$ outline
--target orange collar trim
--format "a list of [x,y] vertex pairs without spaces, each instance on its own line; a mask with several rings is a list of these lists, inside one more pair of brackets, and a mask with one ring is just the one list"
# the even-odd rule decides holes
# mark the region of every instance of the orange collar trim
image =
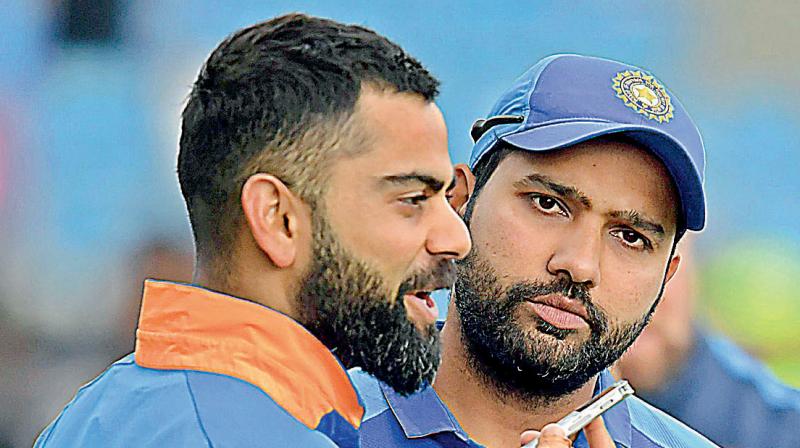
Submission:
[[222,374],[246,381],[261,389],[280,406],[311,429],[317,428],[322,417],[334,410],[355,428],[359,428],[364,412],[354,387],[340,363],[325,346],[302,326],[287,316],[258,304],[201,288],[184,284],[147,280],[144,287],[143,303],[136,335],[135,361],[138,365],[149,368],[168,370],[193,370]]

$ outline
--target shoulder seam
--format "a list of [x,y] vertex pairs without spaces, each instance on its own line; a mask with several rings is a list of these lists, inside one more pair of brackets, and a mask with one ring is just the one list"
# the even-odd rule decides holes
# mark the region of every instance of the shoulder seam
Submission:
[[199,427],[210,448],[214,448],[214,446],[204,426],[198,409],[196,400],[189,381],[187,371],[182,371],[187,388],[188,393],[190,397],[197,421]]

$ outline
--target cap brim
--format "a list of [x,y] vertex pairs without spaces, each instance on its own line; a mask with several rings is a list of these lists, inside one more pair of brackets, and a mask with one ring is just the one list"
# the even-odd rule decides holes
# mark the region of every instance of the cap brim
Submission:
[[680,198],[686,228],[692,230],[702,230],[705,224],[705,201],[701,177],[683,145],[668,134],[655,128],[647,126],[595,121],[571,121],[545,125],[520,132],[503,135],[500,139],[516,147],[530,151],[549,151],[574,145],[598,137],[611,134],[622,134],[647,148],[661,160],[671,174]]

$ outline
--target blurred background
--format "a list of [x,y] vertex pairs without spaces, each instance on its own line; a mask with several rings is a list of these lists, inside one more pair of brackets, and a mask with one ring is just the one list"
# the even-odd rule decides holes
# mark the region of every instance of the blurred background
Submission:
[[366,25],[400,43],[443,81],[439,103],[448,121],[453,162],[466,162],[470,144],[468,129],[474,119],[486,113],[498,95],[533,62],[555,52],[575,52],[619,59],[649,69],[680,98],[701,129],[707,148],[708,228],[694,243],[698,321],[729,336],[749,353],[764,360],[779,379],[800,386],[800,178],[800,52],[796,52],[800,3],[733,0],[654,2],[537,1],[521,2],[446,0],[367,1],[57,0],[3,0],[0,4],[0,340],[0,447],[27,446],[82,385],[131,349],[143,278],[151,276],[175,280],[190,280],[192,264],[191,236],[175,173],[180,110],[199,67],[215,45],[233,30],[285,12],[300,11]]

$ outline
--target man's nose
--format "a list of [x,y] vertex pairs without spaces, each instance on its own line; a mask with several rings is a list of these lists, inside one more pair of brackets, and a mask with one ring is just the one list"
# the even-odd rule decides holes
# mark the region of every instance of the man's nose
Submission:
[[582,283],[589,287],[593,287],[599,284],[601,277],[600,263],[602,244],[602,233],[590,228],[582,228],[571,234],[569,238],[564,238],[556,245],[553,253],[548,261],[547,268],[552,275],[567,274],[575,283]]
[[428,252],[434,255],[443,256],[454,259],[460,259],[466,256],[469,252],[471,248],[471,239],[467,227],[456,211],[452,209],[446,201],[443,201],[437,208],[433,224],[428,235],[427,246]]

